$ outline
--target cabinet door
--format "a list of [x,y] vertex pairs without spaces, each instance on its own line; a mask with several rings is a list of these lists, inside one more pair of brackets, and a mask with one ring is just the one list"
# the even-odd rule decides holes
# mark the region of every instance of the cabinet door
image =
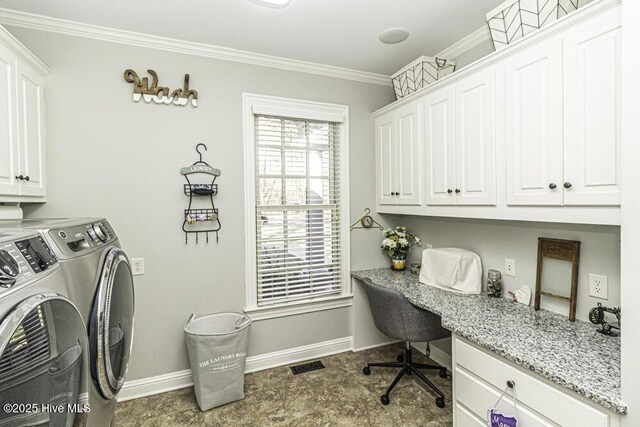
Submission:
[[21,189],[20,194],[26,196],[45,196],[45,183],[43,131],[43,87],[44,79],[29,67],[18,62],[17,73],[17,84],[19,113],[18,114],[20,159],[18,173],[30,179],[21,181]]
[[402,205],[421,205],[420,177],[421,173],[420,166],[420,135],[419,120],[420,102],[414,102],[401,107],[396,112],[396,119],[397,133],[395,150],[396,152],[396,183],[395,188],[397,204]]
[[19,191],[19,184],[15,178],[18,161],[18,153],[17,149],[18,143],[16,124],[16,115],[17,111],[16,107],[15,80],[15,67],[16,61],[14,56],[4,45],[0,44],[0,195],[17,195]]
[[620,191],[621,102],[622,96],[620,88],[621,76],[621,57],[620,12],[617,8],[569,30],[564,37],[564,87],[565,99],[564,112],[565,117],[564,136],[564,180],[572,185],[564,193],[564,205],[620,205]]
[[455,205],[456,199],[454,191],[455,187],[455,141],[454,118],[454,92],[452,87],[446,87],[427,96],[423,103],[425,145],[426,149],[426,167],[427,205]]
[[394,119],[396,112],[392,112],[377,118],[375,122],[376,142],[376,181],[377,203],[383,205],[390,205],[396,204],[395,190],[396,180],[396,157],[395,144],[396,132]]
[[562,41],[557,39],[530,48],[508,59],[505,64],[505,72],[506,88],[505,93],[507,203],[511,205],[562,205],[562,155]]
[[496,152],[496,133],[495,122],[496,118],[495,85],[495,70],[489,70],[464,79],[455,86],[455,102],[456,109],[455,118],[456,184],[456,204],[461,205],[496,205],[496,166],[495,162]]

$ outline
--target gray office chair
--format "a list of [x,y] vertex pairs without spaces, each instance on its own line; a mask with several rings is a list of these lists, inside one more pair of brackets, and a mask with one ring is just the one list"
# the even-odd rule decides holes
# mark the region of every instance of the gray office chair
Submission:
[[395,290],[377,285],[365,278],[364,283],[376,327],[387,336],[405,341],[405,351],[398,356],[397,362],[369,363],[362,370],[365,375],[371,375],[370,367],[402,368],[381,399],[382,404],[389,405],[389,395],[403,376],[415,374],[419,379],[433,390],[437,396],[435,400],[437,406],[441,408],[445,407],[444,394],[418,369],[433,369],[438,370],[441,377],[446,378],[448,370],[444,367],[413,362],[411,342],[428,342],[450,336],[450,332],[442,327],[440,316],[413,306],[403,294]]

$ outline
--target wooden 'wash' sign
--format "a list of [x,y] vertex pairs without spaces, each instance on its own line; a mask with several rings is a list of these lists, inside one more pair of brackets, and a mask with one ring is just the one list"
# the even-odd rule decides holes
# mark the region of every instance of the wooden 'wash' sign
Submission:
[[134,84],[133,95],[133,100],[137,102],[141,99],[148,103],[152,101],[159,104],[171,104],[184,106],[188,103],[190,98],[193,107],[197,107],[198,91],[189,88],[189,74],[185,74],[183,88],[175,89],[170,93],[169,87],[158,86],[158,75],[154,70],[150,69],[146,71],[152,76],[151,86],[149,86],[148,76],[140,79],[136,72],[128,68],[124,73],[124,79],[128,82]]

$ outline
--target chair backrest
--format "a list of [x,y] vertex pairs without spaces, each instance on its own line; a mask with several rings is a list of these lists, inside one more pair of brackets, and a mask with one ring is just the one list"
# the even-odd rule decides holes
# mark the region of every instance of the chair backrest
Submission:
[[375,284],[368,279],[363,280],[376,327],[383,333],[392,338],[410,342],[422,342],[435,340],[449,336],[450,332],[442,327],[440,316],[413,306],[401,292]]

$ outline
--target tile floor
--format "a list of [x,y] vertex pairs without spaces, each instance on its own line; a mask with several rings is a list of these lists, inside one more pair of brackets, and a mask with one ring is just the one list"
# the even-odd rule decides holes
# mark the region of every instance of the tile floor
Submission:
[[[362,367],[368,362],[393,361],[402,350],[402,346],[398,344],[355,353],[349,352],[321,358],[326,368],[294,376],[288,367],[280,367],[245,375],[245,399],[205,412],[199,411],[192,388],[184,389],[140,399],[119,403],[116,414],[117,426],[309,426],[409,426],[436,427],[452,425],[451,401],[451,380],[439,378],[437,371],[423,371],[445,393],[446,407],[442,409],[435,407],[435,395],[421,386],[414,378],[405,376],[390,396],[391,403],[387,406],[380,404],[380,398],[397,373],[395,369],[372,368],[371,376],[362,375]],[[414,350],[414,358],[425,364],[429,361],[421,354]]]

